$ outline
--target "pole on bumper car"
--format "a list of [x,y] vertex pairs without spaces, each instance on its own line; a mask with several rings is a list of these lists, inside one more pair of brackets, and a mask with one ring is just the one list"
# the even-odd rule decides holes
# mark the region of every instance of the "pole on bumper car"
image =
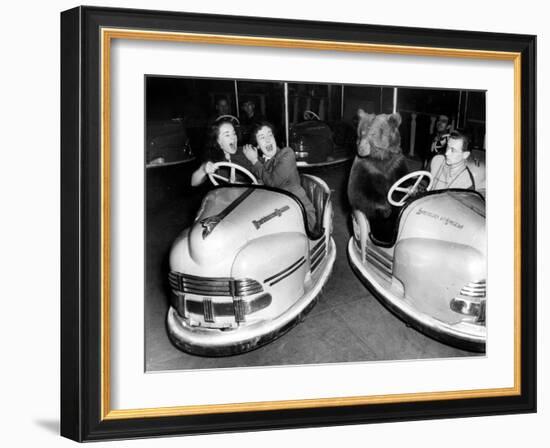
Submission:
[[288,102],[288,84],[286,81],[284,84],[284,100],[285,122],[285,129],[286,147],[289,147],[289,123]]
[[236,108],[236,114],[237,118],[240,118],[239,107],[239,100],[238,89],[237,80],[235,80],[234,83],[235,96]]
[[344,86],[342,83],[341,90],[341,114],[340,119],[343,120],[344,114]]

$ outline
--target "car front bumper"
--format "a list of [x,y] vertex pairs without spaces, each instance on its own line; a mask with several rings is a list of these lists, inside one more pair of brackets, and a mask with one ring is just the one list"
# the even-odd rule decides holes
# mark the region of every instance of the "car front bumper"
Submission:
[[315,276],[311,286],[298,301],[286,311],[272,320],[239,325],[236,329],[217,329],[191,326],[182,319],[173,307],[169,308],[167,316],[167,327],[170,338],[175,345],[188,353],[205,356],[224,356],[237,354],[252,350],[265,344],[277,338],[292,328],[306,316],[316,303],[322,289],[329,277],[336,257],[335,243],[331,237],[328,252],[322,267]]

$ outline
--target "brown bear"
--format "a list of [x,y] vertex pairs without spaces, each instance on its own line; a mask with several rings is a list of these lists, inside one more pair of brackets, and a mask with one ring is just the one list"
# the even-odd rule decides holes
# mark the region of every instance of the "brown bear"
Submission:
[[348,198],[353,209],[361,210],[368,218],[371,230],[371,236],[380,243],[391,243],[394,237],[396,221],[400,210],[387,202],[387,194],[391,186],[399,179],[409,172],[406,160],[402,153],[400,145],[400,134],[398,128],[401,123],[401,117],[398,113],[394,114],[367,114],[360,108],[358,112],[359,117],[357,147],[357,154],[351,169],[348,185]]

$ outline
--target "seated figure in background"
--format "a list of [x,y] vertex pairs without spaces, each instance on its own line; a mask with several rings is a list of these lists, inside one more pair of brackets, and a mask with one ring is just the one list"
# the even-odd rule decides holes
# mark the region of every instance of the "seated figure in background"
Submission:
[[451,130],[451,126],[449,116],[444,114],[439,115],[435,124],[435,131],[432,135],[432,141],[428,152],[424,156],[424,168],[428,169],[430,165],[432,158],[437,155],[444,155],[446,150],[448,140]]
[[431,155],[444,154],[446,149],[448,138],[449,138],[451,125],[449,123],[449,116],[442,114],[438,118],[435,124],[435,134],[433,138],[430,150]]
[[260,122],[265,121],[265,117],[260,113],[256,111],[256,103],[252,100],[247,100],[241,105],[242,113],[239,118],[240,120],[240,127],[241,137],[243,144],[251,143],[251,133],[253,128],[256,124]]

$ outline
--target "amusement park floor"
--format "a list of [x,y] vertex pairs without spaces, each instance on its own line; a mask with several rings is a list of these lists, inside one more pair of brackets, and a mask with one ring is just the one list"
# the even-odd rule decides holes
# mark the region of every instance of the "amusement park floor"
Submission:
[[438,342],[409,327],[372,296],[350,268],[346,252],[350,235],[349,210],[345,193],[350,164],[342,164],[337,166],[309,171],[325,180],[333,191],[334,219],[334,238],[337,249],[337,256],[332,274],[319,301],[303,322],[273,342],[245,354],[214,358],[191,355],[177,349],[169,340],[165,325],[166,314],[168,309],[167,278],[167,257],[172,242],[179,232],[190,224],[204,192],[188,190],[183,195],[171,194],[169,199],[147,206],[145,310],[145,367],[147,371],[162,371],[178,369],[204,369],[229,367],[313,364],[430,358],[445,358],[477,355]]

